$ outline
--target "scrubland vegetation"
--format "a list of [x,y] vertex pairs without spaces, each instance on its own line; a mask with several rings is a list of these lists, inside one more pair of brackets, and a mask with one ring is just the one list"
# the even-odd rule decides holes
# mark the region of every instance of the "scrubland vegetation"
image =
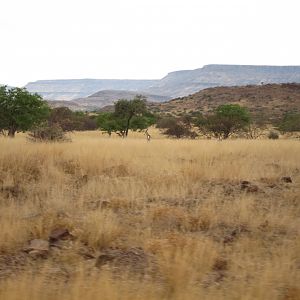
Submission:
[[[151,130],[152,140],[149,144],[142,133],[133,133],[129,138],[107,137],[99,132],[72,133],[72,143],[30,143],[21,133],[14,139],[0,138],[0,298],[8,300],[16,299],[45,300],[64,299],[261,299],[300,299],[300,143],[296,140],[228,140],[220,142],[215,140],[172,140],[163,138]],[[36,247],[29,243],[37,238],[45,243]],[[64,232],[63,236],[55,235],[55,230]]]

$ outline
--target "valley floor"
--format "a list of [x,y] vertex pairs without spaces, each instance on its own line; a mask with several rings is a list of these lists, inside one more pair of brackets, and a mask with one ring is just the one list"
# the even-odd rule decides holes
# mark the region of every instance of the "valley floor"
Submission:
[[296,140],[231,140],[219,142],[212,140],[174,140],[154,138],[150,143],[137,135],[130,139],[108,138],[98,133],[83,133],[73,134],[71,143],[51,144],[30,143],[20,134],[15,140],[0,138],[0,299],[48,300],[137,299],[259,299],[263,300],[286,299],[300,299],[300,142]]

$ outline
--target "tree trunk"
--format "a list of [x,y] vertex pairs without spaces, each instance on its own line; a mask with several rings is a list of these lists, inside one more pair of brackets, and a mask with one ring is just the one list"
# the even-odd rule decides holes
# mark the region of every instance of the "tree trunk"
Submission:
[[131,118],[134,116],[130,116],[127,121],[126,132],[125,130],[125,135],[127,138],[129,129]]
[[16,129],[14,127],[10,127],[12,128],[9,128],[8,132],[8,136],[11,138],[14,138],[15,136]]

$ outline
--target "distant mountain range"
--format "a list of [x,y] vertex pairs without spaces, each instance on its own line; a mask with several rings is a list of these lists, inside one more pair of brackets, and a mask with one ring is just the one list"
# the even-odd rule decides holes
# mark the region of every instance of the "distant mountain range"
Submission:
[[[130,100],[134,98],[137,94],[137,92],[128,91],[110,90],[103,90],[84,98],[81,98],[73,100],[73,101],[81,106],[85,106],[90,107],[94,106],[96,108],[103,107],[108,105],[112,105],[116,100],[121,99],[126,99]],[[171,99],[169,98],[171,97],[164,96],[154,95],[143,92],[142,91],[142,95],[146,97],[148,102],[163,102]]]
[[[126,99],[130,100],[134,98],[138,93],[130,91],[110,90],[103,90],[91,95],[87,97],[75,99],[71,101],[48,101],[49,105],[53,107],[66,106],[73,110],[80,110],[85,111],[85,110],[89,111],[98,109],[106,106],[113,105],[114,102],[119,99]],[[170,97],[154,95],[143,92],[143,96],[145,96],[149,102],[163,102],[171,99]]]
[[212,87],[225,86],[233,86],[254,85],[272,83],[300,83],[300,66],[258,66],[236,65],[208,65],[199,69],[183,71],[179,71],[170,73],[151,87],[145,90],[154,94],[171,96],[172,98],[186,96],[204,89]]
[[132,91],[137,93],[146,89],[152,86],[157,80],[125,80],[95,79],[64,79],[62,80],[39,80],[35,82],[31,82],[26,85],[27,90],[31,92],[35,92],[40,94],[44,99],[51,100],[72,100],[89,96],[97,92],[104,90],[113,90]]
[[[155,101],[165,101],[172,98],[186,96],[207,88],[223,86],[232,86],[253,85],[275,83],[300,83],[300,66],[258,66],[236,65],[207,65],[202,68],[197,69],[172,72],[160,80],[121,80],[99,79],[51,80],[43,80],[27,83],[26,88],[31,92],[36,92],[43,96],[44,99],[51,100],[72,100],[77,99],[75,103],[86,103],[94,104],[98,107],[102,107],[113,101],[119,99],[116,97],[125,98],[133,94],[137,94],[154,95]],[[92,100],[85,98],[91,95]],[[103,91],[96,96],[93,94]],[[118,91],[123,91],[123,93],[117,92]]]

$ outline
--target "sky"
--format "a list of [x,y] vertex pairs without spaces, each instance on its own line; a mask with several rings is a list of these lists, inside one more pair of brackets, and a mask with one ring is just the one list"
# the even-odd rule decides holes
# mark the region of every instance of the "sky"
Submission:
[[294,0],[83,0],[1,0],[0,12],[0,83],[15,86],[22,86],[31,81],[46,79],[94,78],[103,79],[158,79],[164,77],[169,72],[178,70],[199,68],[207,64],[299,65],[300,43],[299,35],[300,23],[300,0]]

